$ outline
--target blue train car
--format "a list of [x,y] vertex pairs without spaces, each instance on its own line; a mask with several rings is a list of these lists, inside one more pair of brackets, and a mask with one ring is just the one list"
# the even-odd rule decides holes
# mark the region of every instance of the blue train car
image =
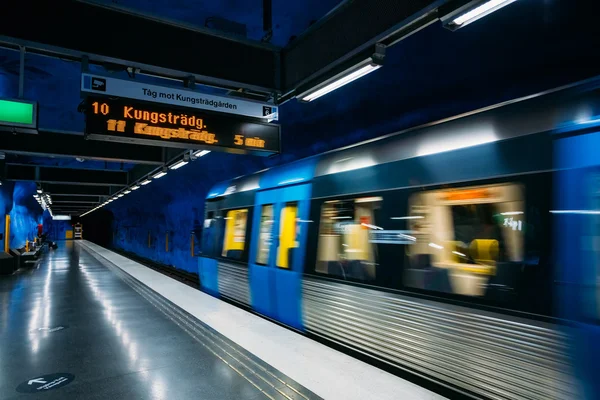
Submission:
[[[553,194],[568,191],[570,182],[554,176],[566,161],[557,162],[556,154],[570,154],[568,143],[558,144],[557,132],[584,133],[591,126],[580,120],[600,105],[599,78],[505,103],[302,160],[216,185],[208,194],[199,272],[202,290],[241,305],[299,331],[309,333],[390,366],[432,380],[468,396],[502,399],[569,399],[581,397],[582,389],[571,367],[573,327],[564,320],[560,305],[573,299],[560,291],[556,276],[565,272],[572,250],[556,237]],[[588,270],[578,278],[585,282],[593,277]],[[580,233],[581,226],[571,228]]]
[[597,361],[600,357],[600,238],[598,234],[600,226],[600,158],[597,153],[600,146],[600,104],[590,103],[573,123],[565,125],[555,133],[555,161],[556,169],[555,206],[552,212],[554,219],[554,242],[556,246],[557,278],[558,315],[570,321],[572,326],[571,352],[574,360],[574,368],[582,383],[582,397],[589,399],[600,399],[600,382],[598,382]]

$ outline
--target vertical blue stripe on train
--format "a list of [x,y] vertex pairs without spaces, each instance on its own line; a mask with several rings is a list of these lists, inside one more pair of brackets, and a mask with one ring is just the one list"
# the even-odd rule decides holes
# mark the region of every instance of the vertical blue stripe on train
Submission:
[[[252,307],[258,312],[297,329],[303,329],[301,306],[302,302],[302,279],[306,249],[311,190],[310,182],[314,174],[314,159],[309,159],[267,171],[261,178],[260,183],[261,191],[256,195],[254,216],[252,226],[252,237],[249,258],[249,276]],[[297,224],[298,232],[297,241],[298,246],[292,253],[291,268],[287,269],[277,267],[277,253],[281,211],[286,203],[296,202],[298,206]],[[257,263],[258,249],[262,209],[264,205],[273,205],[273,221],[270,248],[268,262],[263,265]]]
[[598,154],[600,147],[600,133],[592,133],[557,139],[555,143],[555,209],[568,212],[553,214],[555,252],[559,315],[564,318],[574,321],[572,353],[575,373],[580,379],[584,398],[600,398],[600,383],[597,378],[597,364],[600,357],[600,327],[592,321],[598,321],[600,310],[597,296],[598,284],[597,280],[598,256],[599,251],[595,240],[599,235],[600,215],[593,214],[600,209],[600,158]]

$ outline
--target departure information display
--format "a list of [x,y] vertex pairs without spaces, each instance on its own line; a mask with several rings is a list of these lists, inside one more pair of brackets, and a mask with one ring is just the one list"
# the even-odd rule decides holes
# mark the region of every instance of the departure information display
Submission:
[[269,155],[280,152],[280,126],[237,116],[226,115],[127,99],[115,99],[91,96],[86,98],[85,116],[86,120],[86,137],[90,139],[190,149],[209,149],[240,153],[247,153],[261,155]]

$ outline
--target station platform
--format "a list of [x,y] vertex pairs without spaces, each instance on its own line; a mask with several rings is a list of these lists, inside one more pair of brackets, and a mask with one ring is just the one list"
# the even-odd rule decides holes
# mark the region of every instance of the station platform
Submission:
[[206,294],[95,244],[83,240],[60,243],[59,248],[43,255],[37,268],[0,278],[0,399],[42,398],[47,399],[249,399],[380,399],[431,400],[444,398],[432,392]]

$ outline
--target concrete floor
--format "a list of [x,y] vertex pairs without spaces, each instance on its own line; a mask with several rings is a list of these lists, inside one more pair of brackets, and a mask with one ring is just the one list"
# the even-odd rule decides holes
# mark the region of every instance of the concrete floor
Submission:
[[[315,395],[283,376],[215,332],[202,331],[203,326],[181,322],[185,316],[181,310],[170,310],[170,305],[163,305],[155,293],[142,292],[117,271],[101,263],[84,249],[71,242],[60,242],[58,250],[49,252],[43,256],[37,268],[0,278],[0,399],[42,398],[47,399],[209,399],[318,398]],[[175,318],[170,312],[178,313]]]

